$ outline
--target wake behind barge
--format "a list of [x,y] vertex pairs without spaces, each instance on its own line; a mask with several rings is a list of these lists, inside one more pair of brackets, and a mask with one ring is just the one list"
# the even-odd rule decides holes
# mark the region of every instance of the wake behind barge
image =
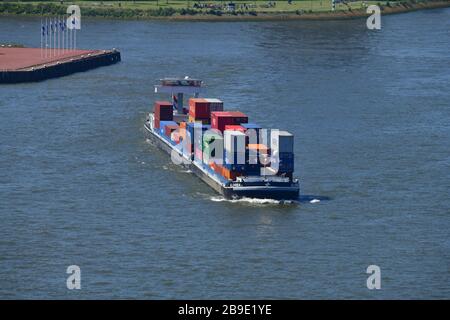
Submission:
[[[169,93],[172,97],[172,102],[156,101],[154,112],[150,112],[147,117],[144,126],[146,138],[152,143],[172,156],[177,155],[178,164],[188,169],[216,191],[228,199],[245,198],[255,198],[289,200],[299,199],[299,184],[298,179],[293,178],[293,156],[286,153],[280,153],[280,172],[275,174],[261,174],[261,168],[265,165],[257,164],[249,164],[249,149],[255,148],[258,156],[262,149],[269,150],[261,144],[249,144],[247,137],[246,144],[246,163],[241,165],[227,165],[227,158],[234,157],[239,153],[230,153],[225,146],[223,164],[216,164],[206,155],[209,147],[206,143],[208,131],[200,138],[201,152],[194,145],[194,134],[189,134],[190,128],[200,125],[211,130],[210,122],[213,117],[213,129],[220,130],[233,141],[241,137],[245,127],[256,127],[249,124],[242,124],[243,131],[235,124],[221,126],[221,119],[216,119],[225,113],[218,99],[202,99],[197,97],[203,90],[201,80],[187,78],[167,78],[161,80],[161,85],[155,86],[155,93]],[[195,97],[189,100],[189,110],[183,107],[183,94],[191,94]],[[215,135],[216,142],[220,139],[219,135]],[[232,121],[229,116],[225,122]],[[290,160],[283,160],[285,156]]]

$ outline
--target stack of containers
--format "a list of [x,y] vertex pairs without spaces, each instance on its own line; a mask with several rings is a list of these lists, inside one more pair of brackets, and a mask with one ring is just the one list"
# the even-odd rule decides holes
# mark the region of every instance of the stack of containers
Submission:
[[223,167],[235,173],[245,173],[246,156],[246,152],[245,143],[246,137],[244,133],[240,131],[232,130],[225,130],[224,133],[224,163]]
[[246,168],[247,175],[259,175],[261,167],[269,166],[270,162],[270,149],[264,144],[248,144],[246,151],[246,157],[247,161]]
[[200,126],[200,124],[192,123],[187,122],[186,125],[185,137],[186,141],[185,142],[185,146],[187,147],[185,151],[188,154],[192,154],[194,151],[194,127],[197,126],[195,125]]
[[172,121],[160,121],[159,124],[159,134],[165,136],[169,138],[171,137],[171,132],[177,128],[178,128],[178,126],[176,122]]
[[171,138],[173,132],[179,129],[179,127],[177,123],[175,122],[173,123],[171,123],[164,126],[164,132],[167,137]]
[[173,119],[173,108],[172,103],[171,103],[167,101],[156,101],[154,104],[154,128],[159,129],[160,127],[160,122],[163,121],[172,121]]
[[219,133],[209,132],[204,134],[203,139],[203,163],[210,165],[214,162],[214,160],[218,158],[223,159],[223,136]]
[[189,101],[189,122],[200,122],[203,124],[209,124],[210,122],[210,105],[206,99],[202,98],[190,98]]
[[271,137],[271,147],[276,159],[276,154],[278,154],[279,163],[278,164],[278,174],[283,174],[292,175],[294,168],[294,135],[286,131],[278,131],[278,140],[275,135]]
[[190,98],[189,101],[189,122],[200,122],[204,124],[210,124],[211,118],[211,112],[223,111],[223,103],[220,99],[202,98]]
[[255,144],[259,143],[260,139],[259,134],[260,136],[260,131],[262,128],[262,127],[254,123],[244,123],[240,125],[246,130],[247,139],[248,143]]
[[[207,125],[202,125],[201,123],[195,122],[189,122],[191,123],[187,123],[187,130],[186,134],[190,136],[191,152],[195,153],[194,154],[194,158],[197,160],[202,161],[203,155],[202,157],[203,141],[203,133],[211,127]],[[196,137],[195,132],[197,132],[197,136]]]
[[211,112],[211,127],[215,129],[220,130],[222,133],[225,129],[225,125],[239,125],[244,123],[248,123],[248,117],[244,114],[242,112],[236,111],[227,111],[229,112],[221,111],[214,111],[216,112]]

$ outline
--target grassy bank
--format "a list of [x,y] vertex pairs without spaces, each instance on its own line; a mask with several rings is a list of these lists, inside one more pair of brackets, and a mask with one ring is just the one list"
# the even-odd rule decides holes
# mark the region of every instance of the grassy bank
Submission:
[[7,15],[64,15],[69,4],[76,4],[80,6],[83,17],[96,17],[130,19],[149,19],[160,18],[186,20],[231,20],[254,19],[301,19],[348,18],[366,15],[365,10],[366,6],[373,4],[379,5],[384,13],[395,13],[428,8],[450,6],[450,0],[437,1],[423,0],[389,1],[359,1],[336,4],[336,10],[332,11],[330,0],[316,0],[294,1],[290,3],[286,1],[234,1],[236,10],[232,11],[228,6],[228,1],[192,1],[176,0],[142,1],[24,1],[0,1],[0,14]]

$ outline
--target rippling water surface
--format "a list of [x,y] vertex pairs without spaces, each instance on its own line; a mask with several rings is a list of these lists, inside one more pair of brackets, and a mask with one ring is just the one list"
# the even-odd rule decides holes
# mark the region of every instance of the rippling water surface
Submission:
[[[123,63],[40,83],[0,86],[0,298],[438,298],[450,298],[450,226],[450,154],[450,9],[441,9],[383,17],[383,29],[377,33],[366,29],[364,20],[326,21],[213,23],[85,20],[78,38],[82,48],[120,48]],[[228,109],[240,109],[261,125],[289,130],[295,134],[296,168],[301,181],[302,197],[298,203],[245,200],[226,201],[190,173],[170,163],[169,158],[146,142],[142,130],[145,115],[157,97],[151,91],[156,79],[172,75],[188,75],[206,80],[209,96],[223,98]],[[0,18],[0,42],[16,42],[39,47],[39,20],[35,18]],[[382,290],[372,292],[366,288],[366,268],[373,263],[382,269]],[[73,264],[82,267],[82,290],[66,290],[66,267]]]

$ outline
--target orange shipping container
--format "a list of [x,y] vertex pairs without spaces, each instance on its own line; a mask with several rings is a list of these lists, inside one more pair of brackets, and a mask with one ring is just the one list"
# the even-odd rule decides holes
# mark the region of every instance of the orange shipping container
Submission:
[[235,171],[230,170],[224,167],[222,167],[222,175],[227,179],[231,180],[235,180],[237,176],[239,176],[242,174]]
[[270,148],[269,148],[264,144],[248,144],[247,146],[249,150],[255,150],[259,152],[259,153],[268,154],[270,153]]
[[179,131],[179,137],[183,140],[187,139],[186,138],[186,129],[184,128],[180,128]]

